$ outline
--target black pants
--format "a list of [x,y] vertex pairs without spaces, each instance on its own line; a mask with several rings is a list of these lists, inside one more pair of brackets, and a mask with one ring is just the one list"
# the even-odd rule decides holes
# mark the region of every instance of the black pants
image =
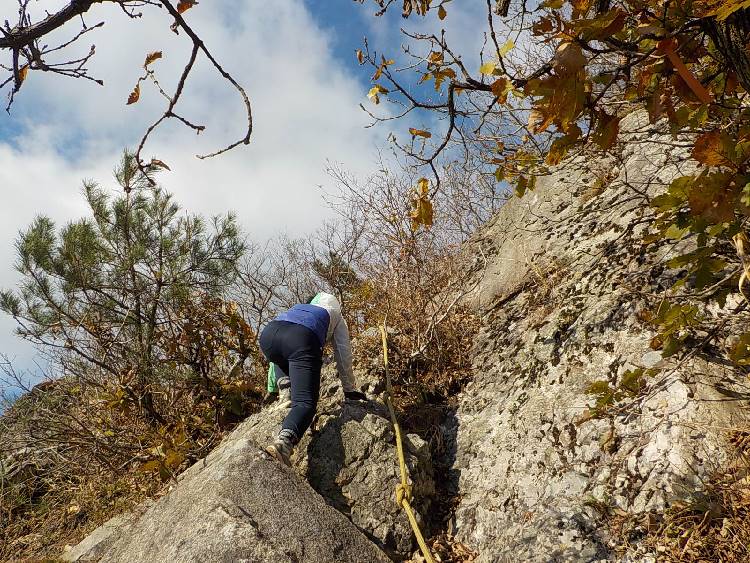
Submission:
[[282,373],[277,373],[277,382],[280,377],[288,376],[291,384],[291,408],[282,425],[282,430],[292,430],[298,442],[309,427],[314,417],[319,396],[322,361],[322,350],[318,339],[313,331],[301,325],[285,321],[271,321],[262,332],[259,340],[261,349],[266,358],[275,364]]

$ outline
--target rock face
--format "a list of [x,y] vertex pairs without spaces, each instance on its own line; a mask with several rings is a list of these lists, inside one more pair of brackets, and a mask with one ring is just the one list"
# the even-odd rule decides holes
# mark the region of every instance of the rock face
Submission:
[[[287,410],[278,405],[249,417],[208,456],[180,475],[174,489],[151,507],[142,506],[133,514],[121,516],[99,528],[65,556],[67,560],[136,561],[296,561],[303,562],[386,561],[404,559],[412,550],[412,536],[408,521],[394,502],[394,490],[399,478],[391,428],[383,406],[376,402],[344,403],[333,370],[325,368],[317,419],[293,455],[293,469],[279,465],[260,450],[274,437]],[[410,436],[408,462],[415,494],[421,500],[416,509],[426,510],[434,490],[427,446],[416,436]]]
[[[675,498],[686,497],[725,457],[722,429],[750,418],[731,397],[746,397],[742,373],[705,355],[675,365],[648,346],[654,333],[639,313],[675,282],[662,263],[675,253],[667,246],[648,254],[641,244],[644,202],[692,166],[664,129],[649,125],[645,114],[635,112],[621,122],[626,137],[620,155],[592,158],[586,153],[570,159],[545,178],[540,178],[534,192],[509,202],[471,244],[476,284],[470,300],[484,321],[474,349],[475,377],[463,393],[455,417],[447,429],[454,441],[453,473],[455,492],[462,494],[453,520],[457,538],[480,552],[480,561],[592,561],[617,559],[599,519],[603,506],[633,513],[658,511]],[[593,381],[621,382],[624,372],[637,368],[662,367],[634,407],[620,414],[585,421],[584,412],[595,400],[586,390]]]
[[[103,550],[100,562],[192,561],[196,562],[227,561],[267,562],[310,561],[318,562],[371,560],[385,562],[389,559],[341,514],[330,507],[288,468],[281,466],[259,450],[256,444],[243,436],[234,436],[187,471],[178,486],[135,520],[128,523],[118,538]],[[80,559],[85,559],[90,554],[81,554]]]
[[[345,514],[380,547],[393,558],[399,560],[409,556],[414,549],[412,533],[407,517],[395,503],[395,488],[400,479],[393,433],[386,409],[380,402],[370,401],[366,403],[344,402],[334,370],[329,367],[324,369],[318,414],[311,428],[296,449],[292,457],[293,465],[328,504]],[[416,435],[409,435],[406,440],[407,460],[418,514],[426,514],[435,489],[428,445]],[[252,416],[236,430],[259,443],[268,443],[276,434],[286,412],[284,408],[272,407],[271,411]]]

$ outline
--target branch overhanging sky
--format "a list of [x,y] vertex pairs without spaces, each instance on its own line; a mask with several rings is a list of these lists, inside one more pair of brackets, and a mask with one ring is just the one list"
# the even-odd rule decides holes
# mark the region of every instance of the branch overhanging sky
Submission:
[[[173,168],[158,179],[186,210],[208,216],[234,210],[250,240],[262,241],[286,231],[290,236],[304,236],[332,214],[323,201],[319,187],[332,185],[324,170],[326,161],[336,162],[361,177],[375,168],[378,148],[386,147],[389,132],[405,137],[408,126],[440,128],[428,115],[416,114],[406,121],[365,128],[371,120],[357,105],[372,106],[367,97],[372,69],[358,66],[354,53],[366,35],[371,48],[398,60],[403,39],[398,28],[422,31],[446,29],[457,50],[476,57],[483,41],[479,30],[486,15],[482,3],[450,2],[447,20],[413,18],[404,22],[396,9],[381,18],[373,17],[374,5],[361,5],[351,0],[234,0],[217,3],[201,2],[185,15],[224,67],[245,87],[253,106],[255,126],[250,145],[213,159],[199,160],[193,155],[218,148],[240,135],[245,118],[240,98],[204,61],[198,63],[186,86],[181,113],[193,121],[207,126],[200,136],[178,123],[170,123],[153,135],[142,156],[159,158]],[[150,83],[142,84],[140,102],[129,107],[124,104],[141,71],[146,53],[160,49],[165,56],[153,65],[166,89],[175,84],[189,54],[189,42],[169,31],[170,16],[150,9],[143,19],[132,21],[113,6],[96,6],[84,17],[88,26],[105,20],[105,26],[87,35],[77,47],[79,54],[96,44],[90,75],[104,80],[104,86],[31,70],[9,114],[0,113],[0,184],[5,198],[0,211],[0,287],[14,287],[19,278],[14,269],[16,236],[39,214],[46,214],[60,225],[87,213],[81,192],[83,179],[92,179],[115,191],[112,170],[124,147],[135,147],[149,124],[164,112],[165,101]],[[37,355],[31,346],[14,336],[15,321],[2,315],[0,319],[0,352],[7,355],[18,369],[38,373]],[[14,21],[16,2],[5,2],[0,9],[0,19]],[[68,38],[78,30],[78,22],[71,22],[49,40]],[[50,12],[58,6],[44,4]],[[377,107],[387,112],[387,103]]]

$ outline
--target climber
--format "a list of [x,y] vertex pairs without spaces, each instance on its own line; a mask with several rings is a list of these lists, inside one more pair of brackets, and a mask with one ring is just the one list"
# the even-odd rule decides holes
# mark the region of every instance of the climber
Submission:
[[272,379],[276,380],[281,400],[288,391],[291,402],[291,407],[274,442],[266,448],[267,452],[284,464],[289,465],[292,451],[310,425],[315,414],[320,388],[320,379],[324,344],[332,342],[338,375],[342,383],[345,400],[366,400],[366,396],[356,388],[352,365],[351,343],[347,324],[342,316],[340,303],[332,294],[321,292],[313,297],[305,304],[298,304],[278,316],[263,329],[259,339],[262,352],[272,365],[269,371],[269,391],[273,390]]

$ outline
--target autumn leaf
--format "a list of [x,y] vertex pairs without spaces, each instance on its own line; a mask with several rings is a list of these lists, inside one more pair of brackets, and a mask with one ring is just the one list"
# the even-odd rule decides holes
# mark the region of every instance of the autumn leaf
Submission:
[[536,176],[532,176],[528,177],[524,176],[520,176],[518,180],[514,189],[515,193],[518,197],[522,197],[527,191],[531,191],[535,188],[536,180]]
[[180,0],[177,6],[177,10],[180,15],[199,3],[195,0]]
[[362,51],[358,49],[357,51],[356,49],[356,56],[358,61],[360,65],[364,63],[364,57]]
[[616,116],[612,116],[603,112],[598,116],[597,123],[597,127],[594,133],[593,141],[603,149],[605,150],[610,148],[614,143],[619,132],[619,126],[620,118]]
[[426,178],[422,178],[418,181],[416,189],[417,193],[412,202],[413,207],[410,214],[412,230],[416,231],[421,225],[429,228],[433,223],[433,208],[432,203],[429,198],[429,182]]
[[149,164],[150,167],[155,168],[162,168],[171,171],[171,169],[167,164],[160,160],[155,158],[152,158],[151,162]]
[[738,11],[743,9],[750,8],[750,0],[728,0],[718,7],[715,11],[710,14],[716,16],[717,20],[722,21],[726,20],[729,16]]
[[139,101],[140,93],[140,83],[137,83],[135,87],[128,97],[126,105],[130,105],[135,103]]
[[379,104],[379,94],[387,94],[389,91],[381,85],[377,84],[372,87],[368,93],[368,98],[374,102],[375,104]]
[[688,200],[691,213],[696,216],[713,223],[730,222],[734,220],[734,205],[737,193],[739,189],[735,183],[735,175],[724,172],[715,172],[717,173],[703,174],[695,179],[688,194]]
[[560,162],[579,139],[581,134],[581,130],[577,125],[573,125],[567,134],[556,139],[551,145],[545,162],[550,165],[555,165],[560,163]]
[[488,75],[492,75],[494,72],[496,68],[496,63],[492,62],[486,62],[480,66],[480,68],[479,72],[482,74]]
[[575,74],[585,66],[587,61],[580,46],[571,42],[561,42],[556,51],[554,58],[554,67],[556,72],[560,75]]
[[446,18],[447,14],[447,13],[443,5],[441,4],[438,9],[438,16],[440,20],[444,20]]
[[547,17],[543,17],[535,22],[532,26],[532,31],[534,35],[543,35],[549,33],[553,30],[553,24],[551,19]]
[[409,131],[412,136],[418,136],[422,137],[426,139],[432,137],[431,133],[427,131],[414,128],[409,128]]
[[538,133],[544,130],[542,127],[545,122],[545,116],[540,110],[536,109],[532,109],[529,113],[528,122],[528,129],[533,133]]
[[505,55],[511,50],[515,47],[515,45],[513,41],[509,39],[498,49],[498,56],[501,57]]
[[497,97],[500,104],[505,104],[507,100],[507,96],[509,89],[509,82],[505,77],[501,77],[491,84],[491,89],[493,94]]
[[428,57],[429,64],[439,65],[437,66],[444,64],[444,56],[442,52],[436,51],[432,51]]
[[153,460],[146,462],[139,466],[138,471],[146,473],[152,472],[157,470],[160,468],[161,464],[160,460]]
[[675,50],[676,43],[674,39],[670,39],[660,41],[657,46],[658,50],[666,55],[676,70],[694,93],[704,104],[710,104],[713,100],[712,96],[687,67]]
[[19,85],[23,83],[25,80],[27,76],[29,69],[29,65],[25,65],[19,69],[18,74]]
[[713,130],[699,136],[696,140],[694,148],[692,152],[692,158],[705,165],[710,166],[723,166],[734,167],[732,159],[734,151],[734,143],[731,137],[727,133],[717,130]]
[[433,74],[435,81],[435,90],[439,91],[443,82],[445,78],[449,78],[453,79],[457,76],[454,70],[450,68],[446,68],[441,70],[435,70]]
[[155,52],[149,53],[146,58],[144,64],[144,68],[148,67],[150,64],[161,58],[162,58],[162,53],[161,51],[157,51]]
[[580,19],[575,22],[574,29],[578,31],[583,39],[587,41],[594,40],[602,40],[608,38],[621,31],[625,27],[626,19],[626,13],[618,7],[592,19]]

